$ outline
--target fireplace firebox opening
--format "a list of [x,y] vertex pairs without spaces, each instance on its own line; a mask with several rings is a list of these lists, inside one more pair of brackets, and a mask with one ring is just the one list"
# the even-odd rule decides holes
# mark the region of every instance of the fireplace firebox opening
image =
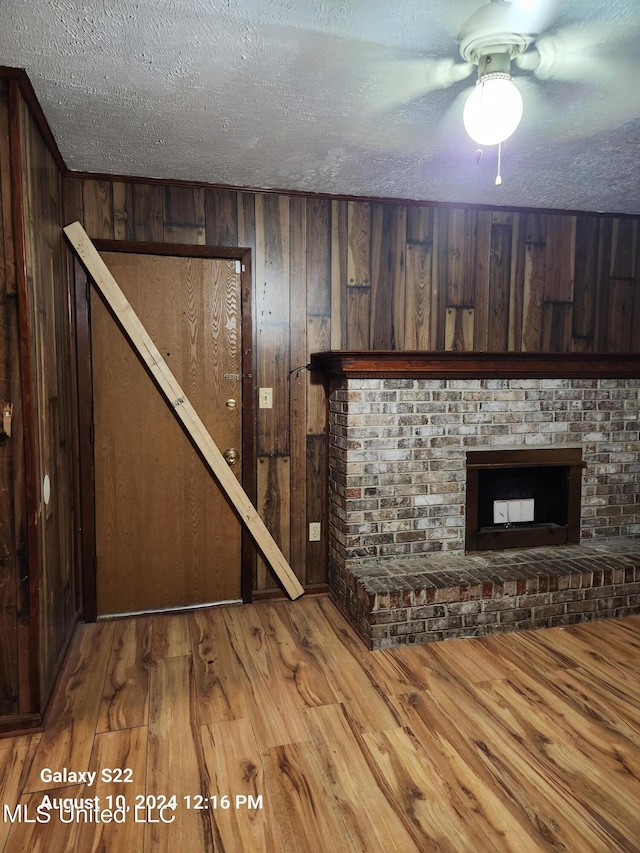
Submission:
[[581,448],[562,448],[558,449],[467,451],[467,486],[465,548],[467,553],[492,549],[503,549],[579,543],[580,537],[580,511],[581,475],[584,465]]

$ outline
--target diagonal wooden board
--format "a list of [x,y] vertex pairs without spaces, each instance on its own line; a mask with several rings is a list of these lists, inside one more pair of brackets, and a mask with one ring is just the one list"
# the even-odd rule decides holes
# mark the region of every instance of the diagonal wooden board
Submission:
[[225,492],[265,558],[292,599],[300,598],[304,590],[258,513],[227,464],[223,456],[167,365],[159,351],[80,223],[74,222],[63,229],[69,241],[113,312],[121,328],[131,344],[139,353],[170,407],[183,424],[193,442],[200,452],[206,465]]

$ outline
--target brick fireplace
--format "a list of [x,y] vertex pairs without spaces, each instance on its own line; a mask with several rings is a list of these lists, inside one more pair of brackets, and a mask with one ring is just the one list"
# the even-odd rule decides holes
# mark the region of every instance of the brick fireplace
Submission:
[[[635,556],[640,549],[640,391],[640,357],[628,356],[431,353],[395,353],[326,353],[313,356],[311,365],[329,377],[329,442],[330,586],[332,596],[372,647],[572,622],[631,611],[640,603],[640,568],[636,574]],[[531,541],[513,533],[509,552],[477,551],[477,542],[468,538],[467,499],[468,458],[482,459],[482,453],[538,451],[543,459],[555,458],[564,448],[574,460],[574,490],[580,492],[573,544],[554,549],[552,537],[541,549],[522,548]],[[605,574],[617,567],[623,574]]]

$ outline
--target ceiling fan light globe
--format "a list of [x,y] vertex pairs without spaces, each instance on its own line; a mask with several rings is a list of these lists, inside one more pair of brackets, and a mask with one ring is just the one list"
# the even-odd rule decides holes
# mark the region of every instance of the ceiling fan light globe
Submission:
[[520,92],[507,74],[490,74],[480,79],[466,101],[463,114],[463,123],[468,134],[477,144],[485,146],[498,144],[510,137],[517,128],[523,115],[523,100]]

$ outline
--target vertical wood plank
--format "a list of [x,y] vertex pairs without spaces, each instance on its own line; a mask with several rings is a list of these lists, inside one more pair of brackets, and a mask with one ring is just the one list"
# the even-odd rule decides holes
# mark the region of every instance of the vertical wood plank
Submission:
[[613,241],[613,232],[614,220],[610,217],[605,217],[600,220],[597,281],[596,306],[595,314],[596,318],[596,337],[594,348],[595,352],[606,351],[606,344],[608,337],[611,269],[611,264]]
[[179,186],[164,186],[164,241],[191,244],[205,244],[205,222],[204,189]]
[[237,193],[233,191],[210,189],[205,189],[204,194],[206,244],[214,246],[238,246],[238,230]]
[[141,183],[136,183],[134,187],[134,240],[148,242],[164,242],[164,191],[161,186]]
[[[308,388],[306,429],[307,433],[320,433],[325,431],[327,420],[327,409],[325,388],[321,377],[312,373],[307,376]],[[330,319],[326,317],[308,316],[307,331],[308,356],[314,352],[324,351],[330,348]],[[292,376],[292,382],[296,381]]]
[[308,315],[330,318],[331,314],[331,257],[330,250],[331,238],[330,217],[331,209],[330,202],[325,199],[308,199],[306,206],[306,258],[307,288],[306,299]]
[[308,542],[308,535],[305,529],[306,553],[306,582],[311,585],[326,582],[326,555],[328,536],[327,502],[326,498],[328,465],[326,436],[322,433],[318,435],[308,435],[306,445],[307,473],[307,484],[306,517],[309,522],[321,522],[321,538],[319,542]]
[[573,348],[585,351],[592,351],[595,337],[595,320],[598,266],[598,256],[600,221],[597,216],[578,216],[576,224],[575,272],[573,323]]
[[289,241],[290,236],[289,197],[272,194],[256,194],[255,201],[256,242],[256,265],[257,359],[258,387],[273,388],[273,409],[258,409],[258,454],[289,454],[289,395],[290,345],[290,264]]
[[473,308],[449,306],[446,312],[445,349],[455,351],[464,351],[473,349],[474,329],[474,312]]
[[135,235],[135,223],[133,194],[134,184],[127,182],[114,182],[112,190],[113,196],[114,239],[121,240],[133,240]]
[[64,217],[64,223],[68,224],[74,221],[83,221],[83,181],[78,178],[74,178],[66,177],[63,183]]
[[544,291],[545,276],[546,230],[546,215],[540,214],[526,214],[525,253],[522,350],[536,352],[541,350],[542,340],[542,306]]
[[634,293],[636,281],[636,272],[638,265],[638,224],[636,220],[615,218],[612,224],[610,277],[608,304],[607,329],[605,344],[607,351],[626,352],[632,348],[632,322],[634,314]]
[[487,347],[489,351],[504,351],[508,349],[509,330],[508,323],[510,314],[509,309],[511,270],[512,227],[510,214],[494,214],[492,218],[490,244],[489,305],[487,328]]
[[[20,571],[17,556],[17,547],[20,531],[16,524],[24,488],[21,482],[21,387],[19,379],[19,350],[16,344],[19,326],[15,296],[15,269],[11,212],[8,111],[6,85],[3,80],[0,89],[0,399],[14,404],[13,435],[11,440],[0,440],[0,551],[0,638],[0,715],[13,715],[20,710],[18,658],[19,645],[18,632],[18,607],[17,596]],[[0,823],[0,846],[9,830]]]
[[346,298],[348,278],[348,203],[344,201],[331,201],[331,344],[331,349],[338,350],[346,347],[347,333],[347,317]]
[[573,304],[569,302],[545,302],[543,303],[542,322],[542,350],[546,352],[567,352],[571,350],[571,339]]
[[476,252],[476,241],[477,211],[458,208],[450,208],[448,222],[448,259],[446,301],[448,305],[459,307],[465,306],[472,307],[474,303]]
[[347,256],[347,283],[354,287],[371,286],[371,260],[372,208],[370,204],[361,202],[347,202],[348,251]]
[[574,293],[576,227],[576,216],[549,214],[547,218],[547,231],[546,235],[544,299],[551,302],[572,302]]
[[[478,211],[477,218],[475,264],[474,279],[475,283],[472,303],[474,307],[474,337],[473,348],[477,351],[485,351],[493,348],[491,342],[494,336],[490,330],[492,306],[490,292],[490,284],[492,280],[492,264],[493,260],[492,245],[492,224],[495,216],[506,216],[502,214],[493,214],[489,211]],[[508,324],[508,314],[503,323]],[[504,224],[510,224],[510,219]]]
[[290,204],[290,326],[291,368],[293,372],[289,374],[290,430],[290,505],[291,509],[290,530],[290,564],[304,583],[305,562],[304,545],[306,538],[306,518],[299,508],[306,504],[306,455],[305,430],[301,428],[307,421],[307,387],[311,377],[304,367],[308,362],[307,339],[307,268],[308,264],[307,247],[307,203],[303,197],[292,197]]
[[404,342],[404,325],[406,222],[406,210],[404,206],[388,204],[377,204],[372,206],[371,279],[371,346],[375,349],[402,349]]
[[437,350],[445,349],[446,311],[447,307],[446,303],[449,250],[448,240],[449,228],[449,208],[442,207],[434,209],[434,244],[435,248],[433,262],[432,305],[431,311],[432,319],[431,341]]
[[611,246],[611,263],[610,274],[612,279],[629,279],[634,277],[637,263],[637,256],[638,248],[637,244],[638,228],[638,222],[633,219],[626,219],[614,218],[612,223]]
[[433,243],[433,208],[422,206],[410,206],[407,210],[406,282],[405,317],[404,323],[405,331],[404,345],[406,349],[431,350],[432,273]]
[[346,348],[356,350],[368,350],[370,346],[370,337],[371,293],[370,288],[358,287],[348,287],[347,292],[346,314],[347,318],[347,331]]
[[[288,561],[291,538],[290,470],[290,457],[278,456],[259,457],[257,474],[258,496],[257,508],[260,516]],[[258,561],[256,590],[269,589],[278,586],[274,574],[260,555]],[[303,574],[304,566],[292,566],[294,572],[299,571]]]
[[[307,360],[312,352],[328,349],[331,344],[331,253],[330,204],[325,200],[311,200],[307,205],[307,232],[306,236],[307,258],[307,279],[306,294],[307,316]],[[323,433],[326,426],[326,404],[324,384],[309,376],[308,382],[306,433]]]
[[632,351],[634,328],[633,324],[634,316],[634,301],[635,279],[611,279],[609,293],[609,312],[606,348],[606,352],[628,352]]
[[523,351],[522,340],[523,331],[524,291],[526,256],[526,214],[514,213],[512,219],[512,256],[508,329],[508,351]]
[[84,218],[83,225],[89,236],[93,239],[114,239],[114,220],[112,182],[84,178],[83,183],[83,206]]

